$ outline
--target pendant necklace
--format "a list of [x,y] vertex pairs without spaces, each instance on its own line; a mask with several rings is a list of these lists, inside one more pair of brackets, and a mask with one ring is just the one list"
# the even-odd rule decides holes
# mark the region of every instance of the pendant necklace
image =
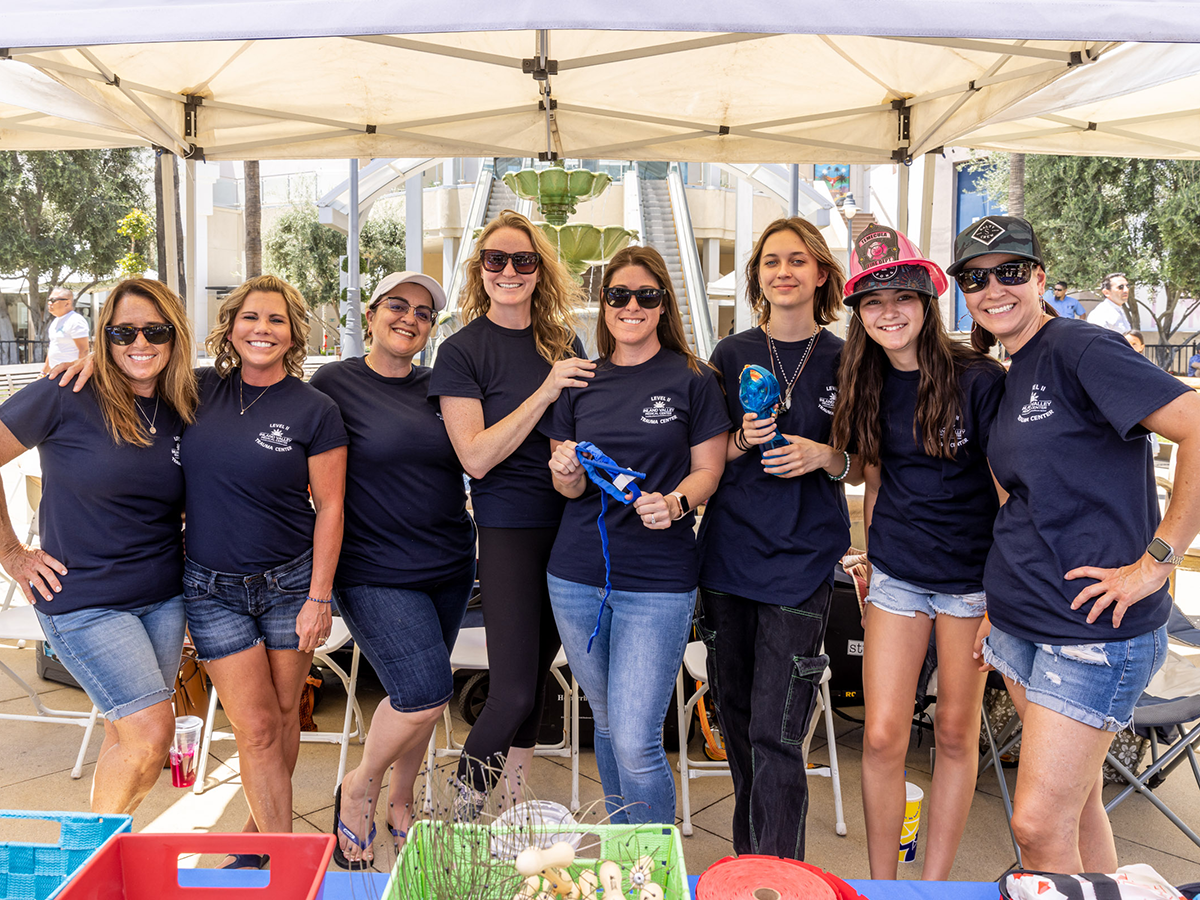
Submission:
[[[788,381],[782,397],[781,405],[784,410],[790,410],[793,391],[817,341],[821,329],[819,325],[815,325],[814,331],[807,344],[798,367],[793,377]],[[778,377],[781,382],[784,378],[785,371],[775,343],[771,334],[769,322],[764,327],[773,356],[771,362],[773,374],[777,362],[779,370]]]
[[156,393],[156,399],[153,417],[147,417],[135,395],[135,407],[147,423],[149,432],[152,436],[157,433],[155,425],[159,403],[159,398]]
[[262,398],[272,385],[269,385],[256,397],[247,405],[244,401],[243,387],[244,382],[239,373],[239,395],[240,415],[244,415],[258,400]]

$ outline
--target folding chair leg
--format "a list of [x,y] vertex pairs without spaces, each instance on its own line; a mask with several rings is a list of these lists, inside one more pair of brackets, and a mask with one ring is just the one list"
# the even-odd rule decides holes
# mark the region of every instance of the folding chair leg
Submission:
[[1192,745],[1200,729],[1199,723],[1188,734],[1182,737],[1173,746],[1138,777],[1110,752],[1106,760],[1127,782],[1128,786],[1104,807],[1108,814],[1135,790],[1143,795],[1196,845],[1200,848],[1200,837],[1169,808],[1145,783],[1186,753],[1191,757],[1193,768],[1197,768]]
[[75,764],[72,770],[71,775],[72,779],[76,780],[81,779],[84,760],[94,729],[97,719],[99,715],[97,706],[93,705],[90,717],[83,736]]
[[580,738],[579,729],[580,689],[577,679],[572,675],[571,690],[572,694],[571,709],[571,743],[572,765],[572,791],[570,808],[573,813],[581,808],[580,793],[580,773],[579,750]]
[[1018,867],[1023,867],[1020,849],[1015,837],[1011,822],[1013,810],[1007,783],[1001,763],[1001,755],[988,719],[987,710],[983,709],[981,713],[983,725],[988,739],[990,750],[990,764],[994,766],[1006,815],[1006,820]]
[[[349,695],[345,710],[343,726],[340,743],[339,763],[335,789],[341,785],[345,775],[350,734],[352,721],[356,712],[357,704],[356,689],[360,658],[360,648],[356,642],[353,649],[351,669],[347,689]],[[361,742],[366,728],[360,713],[357,722],[357,731]]]
[[682,667],[677,675],[676,690],[679,743],[679,766],[681,774],[681,795],[682,819],[681,831],[684,836],[690,836],[694,833],[691,820],[688,761],[687,732],[684,703],[684,687],[683,672]]
[[218,694],[215,684],[210,683],[209,706],[200,747],[196,778],[193,788],[193,793],[199,795],[203,793],[205,788],[205,778],[214,727],[215,714],[218,701]]
[[846,836],[848,832],[844,817],[843,803],[840,782],[839,769],[830,691],[827,681],[820,686],[820,699],[824,708],[827,743],[830,761],[830,770],[835,806],[835,831],[840,836]]

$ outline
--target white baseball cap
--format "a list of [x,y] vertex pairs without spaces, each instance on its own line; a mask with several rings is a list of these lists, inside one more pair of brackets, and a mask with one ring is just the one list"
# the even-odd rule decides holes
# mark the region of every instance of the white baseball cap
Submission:
[[447,303],[447,298],[440,284],[431,277],[418,272],[404,271],[389,274],[380,280],[371,297],[368,308],[374,308],[381,299],[389,292],[399,285],[406,283],[414,283],[423,287],[430,293],[435,311],[440,311],[444,309]]

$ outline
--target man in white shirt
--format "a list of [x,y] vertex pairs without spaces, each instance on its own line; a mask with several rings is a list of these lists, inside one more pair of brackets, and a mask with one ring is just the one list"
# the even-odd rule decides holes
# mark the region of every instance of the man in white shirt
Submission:
[[42,370],[44,375],[58,364],[75,360],[88,353],[90,328],[86,318],[74,310],[74,292],[68,289],[58,287],[51,294],[47,302],[48,309],[54,318],[49,325],[47,334],[49,342],[47,357]]
[[1087,316],[1087,322],[1118,332],[1123,335],[1129,332],[1132,327],[1127,315],[1125,306],[1129,293],[1128,281],[1124,273],[1113,273],[1106,276],[1102,283],[1102,293],[1105,298]]

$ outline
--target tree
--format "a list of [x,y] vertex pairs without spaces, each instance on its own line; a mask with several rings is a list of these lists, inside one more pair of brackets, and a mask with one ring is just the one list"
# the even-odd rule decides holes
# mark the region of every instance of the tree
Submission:
[[244,187],[245,255],[246,279],[262,275],[262,246],[261,219],[262,215],[260,166],[258,161],[246,160],[244,164]]
[[[1131,284],[1128,313],[1135,329],[1147,330],[1142,323],[1153,323],[1160,343],[1167,344],[1189,314],[1200,307],[1200,197],[1200,162],[1180,160],[1149,160],[1097,157],[1029,156],[1026,169],[1026,209],[1043,245],[1051,278],[1097,290],[1104,275],[1116,271],[1125,272]],[[1150,301],[1161,286],[1166,298],[1165,306],[1156,313]]]
[[[51,290],[71,280],[89,280],[88,288],[116,273],[119,259],[129,248],[128,239],[118,233],[118,223],[133,208],[146,208],[148,175],[147,151],[136,149],[0,152],[0,273],[26,278],[31,338],[44,338],[50,318],[45,302]],[[6,306],[0,303],[0,332],[13,333]]]
[[1026,154],[1011,154],[1009,160],[1009,176],[1007,209],[1010,215],[1025,217],[1025,172]]

